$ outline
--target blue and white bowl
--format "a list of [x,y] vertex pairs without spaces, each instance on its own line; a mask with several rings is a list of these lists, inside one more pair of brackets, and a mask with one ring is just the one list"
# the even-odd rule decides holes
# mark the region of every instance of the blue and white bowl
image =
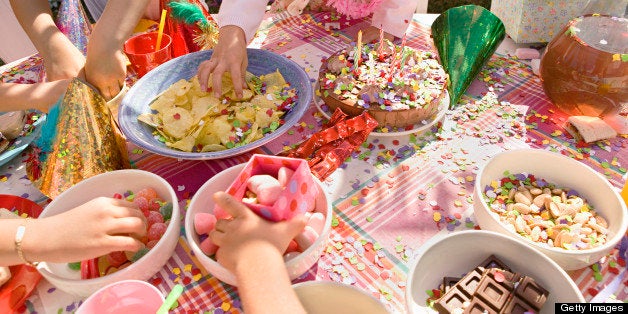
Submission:
[[129,141],[144,149],[161,155],[180,159],[203,160],[225,158],[241,154],[263,145],[275,139],[288,130],[299,121],[307,109],[312,98],[312,87],[310,79],[304,70],[295,62],[285,57],[269,51],[257,49],[247,49],[248,57],[248,66],[247,70],[255,75],[267,74],[279,70],[283,77],[297,92],[298,100],[292,109],[283,116],[285,123],[272,133],[267,134],[261,139],[245,145],[220,151],[206,152],[185,152],[168,147],[153,136],[154,128],[138,121],[137,117],[141,114],[151,112],[150,105],[152,101],[174,83],[182,79],[189,79],[196,75],[199,64],[204,61],[210,59],[213,51],[200,51],[181,56],[165,63],[146,74],[132,86],[122,101],[119,111],[118,118],[121,129]]

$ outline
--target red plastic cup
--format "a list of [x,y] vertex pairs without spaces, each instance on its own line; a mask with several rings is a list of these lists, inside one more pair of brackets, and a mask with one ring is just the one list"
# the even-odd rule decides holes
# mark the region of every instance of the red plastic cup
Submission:
[[124,45],[124,51],[128,58],[133,69],[139,77],[141,77],[151,70],[172,58],[171,49],[170,49],[172,40],[170,36],[166,34],[162,34],[162,39],[159,51],[155,51],[158,34],[157,32],[139,34],[128,39]]

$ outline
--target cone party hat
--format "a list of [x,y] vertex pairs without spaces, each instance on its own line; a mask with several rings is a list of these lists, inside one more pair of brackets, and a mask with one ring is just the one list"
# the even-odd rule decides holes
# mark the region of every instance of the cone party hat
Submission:
[[33,151],[27,162],[27,175],[34,185],[40,189],[42,193],[53,199],[67,189],[86,178],[109,171],[129,168],[128,154],[124,142],[104,99],[95,89],[78,79],[74,79],[70,84],[65,94],[61,99],[49,112]]
[[488,61],[505,36],[505,28],[501,20],[483,7],[474,5],[466,5],[449,9],[440,15],[433,23],[431,27],[432,36],[440,57],[441,62],[450,79],[449,90],[451,102],[450,108],[454,108],[468,87],[478,74],[484,63]]

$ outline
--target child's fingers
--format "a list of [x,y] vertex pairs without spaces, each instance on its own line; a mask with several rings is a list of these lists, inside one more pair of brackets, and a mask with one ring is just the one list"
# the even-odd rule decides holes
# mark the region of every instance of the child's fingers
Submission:
[[141,236],[146,233],[146,225],[144,220],[137,217],[125,217],[123,218],[117,218],[108,233],[112,235],[119,234],[137,234]]
[[222,246],[224,242],[224,239],[226,235],[225,233],[221,232],[217,229],[215,229],[208,233],[209,237],[214,244],[218,246]]
[[142,242],[132,237],[128,236],[121,235],[117,235],[110,238],[112,247],[113,247],[112,251],[131,251],[135,252],[142,248],[143,246]]
[[213,197],[216,204],[226,211],[234,217],[240,217],[244,216],[248,214],[249,210],[245,205],[238,201],[230,195],[222,191],[214,193]]

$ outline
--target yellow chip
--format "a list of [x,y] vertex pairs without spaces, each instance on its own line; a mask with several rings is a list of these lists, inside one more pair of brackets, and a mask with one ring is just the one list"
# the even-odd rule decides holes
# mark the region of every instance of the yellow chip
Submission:
[[163,126],[164,132],[170,135],[175,138],[181,138],[185,136],[188,130],[192,125],[193,121],[192,117],[188,111],[182,108],[176,107],[175,108],[171,108],[162,113],[161,118],[163,122]]

